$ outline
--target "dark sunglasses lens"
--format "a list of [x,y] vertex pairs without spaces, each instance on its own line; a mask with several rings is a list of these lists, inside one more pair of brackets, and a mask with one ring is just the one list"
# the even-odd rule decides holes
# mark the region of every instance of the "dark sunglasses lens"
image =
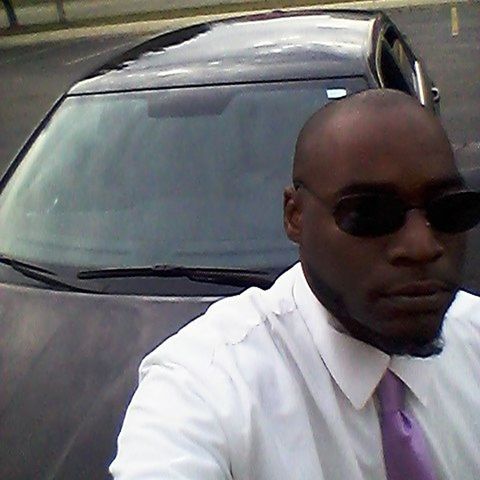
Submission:
[[458,233],[466,231],[477,225],[480,221],[480,193],[472,191],[465,191],[446,194],[430,202],[427,208],[427,214],[428,220],[434,229],[447,233]]
[[405,210],[401,201],[395,197],[389,195],[377,194],[360,194],[342,198],[338,203],[334,211],[334,218],[339,228],[345,232],[355,236],[364,237],[375,237],[389,234],[397,230],[403,225],[405,216]]

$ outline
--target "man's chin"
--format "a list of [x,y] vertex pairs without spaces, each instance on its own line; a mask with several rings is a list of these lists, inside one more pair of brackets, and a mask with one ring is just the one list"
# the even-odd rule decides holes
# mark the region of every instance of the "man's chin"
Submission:
[[434,339],[424,342],[400,342],[397,340],[393,342],[384,341],[379,343],[377,347],[389,355],[406,356],[421,358],[426,358],[439,355],[443,351],[444,345],[444,339],[440,332]]
[[375,312],[376,321],[372,319],[370,325],[372,338],[379,348],[390,355],[405,355],[424,358],[436,355],[442,352],[444,344],[442,333],[445,313],[450,303],[444,302],[435,309],[430,310],[413,312],[400,310],[385,311]]

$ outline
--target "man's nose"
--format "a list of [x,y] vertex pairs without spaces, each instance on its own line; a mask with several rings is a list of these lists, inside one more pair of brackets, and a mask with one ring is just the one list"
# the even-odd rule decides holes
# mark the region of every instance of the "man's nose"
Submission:
[[436,236],[422,210],[418,209],[412,209],[407,212],[405,223],[401,229],[397,232],[393,236],[389,251],[389,259],[391,263],[398,264],[424,264],[433,262],[440,258],[444,252],[444,248],[442,244]]

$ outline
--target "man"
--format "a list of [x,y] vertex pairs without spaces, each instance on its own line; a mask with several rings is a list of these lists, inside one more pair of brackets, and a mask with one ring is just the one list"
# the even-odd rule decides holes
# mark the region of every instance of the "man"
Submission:
[[[250,289],[238,296],[222,300],[147,357],[141,367],[141,382],[130,406],[119,439],[119,454],[110,469],[117,479],[279,480],[474,479],[480,474],[480,302],[474,296],[458,290],[465,248],[465,232],[480,220],[478,193],[467,191],[456,168],[450,145],[439,121],[412,98],[397,91],[379,90],[363,92],[325,107],[308,120],[298,137],[293,168],[293,185],[284,192],[284,218],[286,234],[299,246],[300,263],[284,273],[268,291]],[[404,392],[406,405],[389,406],[392,388]]]

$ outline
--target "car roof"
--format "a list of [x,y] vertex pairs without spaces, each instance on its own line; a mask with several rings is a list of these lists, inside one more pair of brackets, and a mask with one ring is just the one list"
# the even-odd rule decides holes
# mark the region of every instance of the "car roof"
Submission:
[[304,9],[297,11],[276,11],[203,23],[172,31],[155,37],[131,49],[107,63],[78,82],[70,89],[69,94],[78,94],[192,86],[339,77],[361,75],[368,69],[368,62],[374,49],[376,32],[389,18],[380,12],[373,12],[346,10],[316,10]]

